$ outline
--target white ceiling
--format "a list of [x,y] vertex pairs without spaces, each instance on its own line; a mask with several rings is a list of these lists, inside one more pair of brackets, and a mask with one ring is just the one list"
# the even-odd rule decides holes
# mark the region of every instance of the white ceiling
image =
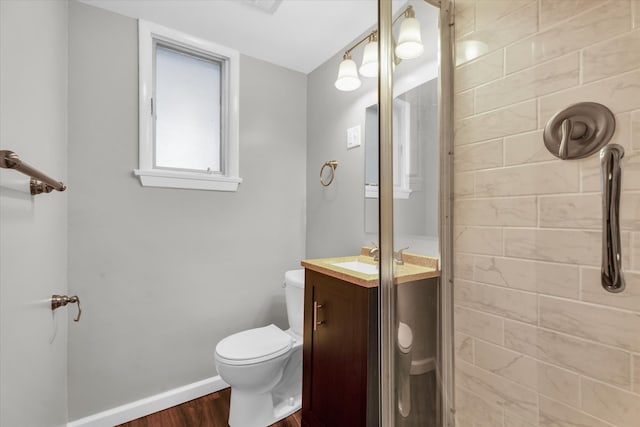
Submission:
[[[275,12],[271,14],[251,5],[255,0],[107,0],[79,0],[84,3],[109,10],[130,17],[146,20],[169,27],[233,48],[244,54],[286,67],[307,74],[337,53],[343,50],[360,35],[373,27],[377,20],[377,0],[283,0]],[[394,13],[408,0],[393,0]]]

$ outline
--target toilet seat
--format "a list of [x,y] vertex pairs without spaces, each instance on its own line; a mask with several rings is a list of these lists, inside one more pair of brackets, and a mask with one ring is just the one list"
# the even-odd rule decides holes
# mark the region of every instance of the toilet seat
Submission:
[[216,347],[216,358],[222,363],[230,365],[246,365],[258,363],[273,359],[288,352],[292,346],[292,337],[273,324],[265,327],[250,329],[229,336],[221,340]]

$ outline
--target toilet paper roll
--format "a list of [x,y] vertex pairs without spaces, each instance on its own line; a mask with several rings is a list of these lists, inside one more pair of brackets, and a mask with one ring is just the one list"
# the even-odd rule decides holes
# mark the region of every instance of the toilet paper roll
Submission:
[[19,177],[15,178],[11,178],[5,179],[3,178],[0,182],[0,187],[13,191],[27,194],[31,194],[30,185],[30,178],[24,178]]

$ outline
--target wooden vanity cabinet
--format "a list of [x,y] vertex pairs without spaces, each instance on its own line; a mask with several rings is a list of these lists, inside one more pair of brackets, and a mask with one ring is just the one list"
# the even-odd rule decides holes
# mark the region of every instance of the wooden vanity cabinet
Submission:
[[305,269],[303,371],[302,427],[373,427],[378,425],[377,287],[364,287],[311,270]]

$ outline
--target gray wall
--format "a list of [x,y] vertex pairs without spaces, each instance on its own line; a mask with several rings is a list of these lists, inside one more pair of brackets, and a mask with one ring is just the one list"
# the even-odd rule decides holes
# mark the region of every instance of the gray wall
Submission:
[[[365,117],[365,107],[375,102],[375,84],[371,79],[363,80],[363,84],[359,90],[352,92],[339,92],[334,86],[338,66],[342,58],[340,53],[308,75],[307,97],[308,101],[307,112],[307,240],[306,255],[310,258],[350,255],[358,253],[360,246],[367,241],[364,230],[364,146],[346,150],[346,129],[361,125],[362,139],[364,141]],[[339,163],[333,183],[326,188],[319,183],[319,172],[324,162],[336,159]]]
[[[377,79],[361,78],[362,86],[354,92],[340,92],[333,86],[343,54],[341,51],[308,75],[307,97],[308,101],[307,118],[307,242],[306,253],[309,258],[351,255],[358,253],[361,246],[377,240],[377,233],[365,234],[365,204],[364,193],[365,163],[364,135],[365,127],[365,110],[367,106],[377,103]],[[426,52],[418,59],[404,61],[396,68],[395,81],[402,92],[438,75],[435,61],[435,54],[437,35],[437,10],[421,2],[412,2],[421,22]],[[396,240],[396,246],[411,246],[411,251],[438,256],[437,239],[405,236]],[[334,182],[328,187],[323,187],[319,181],[318,174],[324,162],[336,159],[339,163]],[[363,146],[346,150],[346,129],[361,125]],[[352,55],[359,65],[362,53],[360,48]],[[437,222],[437,218],[425,218],[425,221]],[[438,182],[431,182],[436,189]]]
[[70,124],[69,171],[72,190],[69,194],[69,274],[71,292],[80,294],[84,307],[83,321],[71,330],[69,345],[69,413],[72,420],[215,375],[214,344],[230,333],[272,322],[287,328],[282,280],[285,269],[299,268],[305,245],[306,76],[242,55],[240,68],[240,172],[244,180],[237,193],[151,188],[142,188],[131,171],[138,166],[137,21],[75,2],[70,3],[69,66],[69,104]]
[[[59,309],[52,315],[49,298],[55,293],[67,293],[67,193],[44,194],[36,197],[9,189],[17,186],[27,190],[28,178],[15,171],[0,168],[0,425],[10,427],[66,426],[67,412],[67,309]],[[55,178],[66,182],[67,159],[67,3],[62,1],[4,1],[0,2],[0,149],[13,150],[29,163]]]

